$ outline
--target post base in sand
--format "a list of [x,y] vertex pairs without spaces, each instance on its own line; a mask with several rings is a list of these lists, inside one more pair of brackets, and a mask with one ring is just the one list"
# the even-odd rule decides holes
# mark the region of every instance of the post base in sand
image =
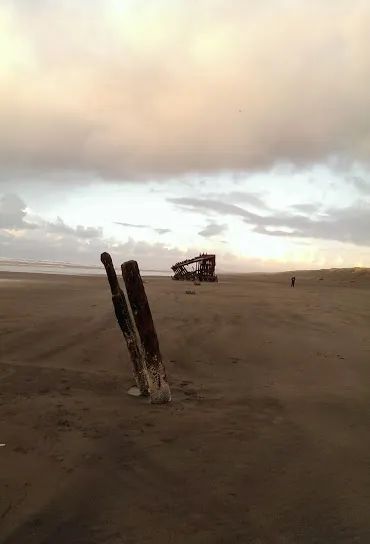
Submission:
[[153,404],[163,404],[167,403],[171,401],[171,392],[169,386],[166,382],[162,382],[162,383],[160,387],[153,390],[150,390],[150,402]]
[[149,394],[142,393],[139,388],[136,385],[131,387],[127,390],[127,394],[130,396],[137,397],[141,397],[148,398],[149,396]]
[[128,389],[127,392],[128,395],[134,397],[146,398],[150,400],[150,403],[155,404],[162,404],[167,403],[171,401],[171,393],[168,384],[163,384],[160,389],[156,389],[155,391],[151,391],[150,394],[143,394],[137,386],[133,386]]

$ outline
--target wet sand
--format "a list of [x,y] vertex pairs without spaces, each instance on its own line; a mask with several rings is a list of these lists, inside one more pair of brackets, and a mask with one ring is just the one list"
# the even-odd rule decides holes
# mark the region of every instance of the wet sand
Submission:
[[127,350],[115,320],[106,278],[0,273],[0,284],[0,442],[7,445],[0,448],[0,542],[6,544],[238,543],[309,544],[369,543],[370,532],[370,274],[357,271],[297,273],[296,289],[289,288],[289,274],[221,277],[220,284],[193,286],[195,297],[184,294],[189,285],[164,278],[144,278],[174,399],[170,405],[154,406],[125,393],[133,383]]

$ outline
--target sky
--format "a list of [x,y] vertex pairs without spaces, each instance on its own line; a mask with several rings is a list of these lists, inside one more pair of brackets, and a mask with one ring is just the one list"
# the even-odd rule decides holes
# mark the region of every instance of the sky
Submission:
[[166,270],[178,260],[204,252],[216,253],[218,271],[241,272],[336,267],[370,266],[370,4],[369,0],[122,0],[0,0],[0,258],[60,261],[98,266],[101,251],[109,251],[118,263],[135,258],[142,268]]

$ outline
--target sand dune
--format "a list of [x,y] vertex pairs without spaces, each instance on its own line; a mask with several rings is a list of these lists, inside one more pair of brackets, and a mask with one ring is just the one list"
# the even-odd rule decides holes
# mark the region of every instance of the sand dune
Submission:
[[1,383],[0,442],[7,445],[0,448],[0,541],[5,544],[146,543],[266,543],[289,544],[370,543],[370,433],[370,269],[333,270],[296,272],[297,288],[289,288],[289,274],[221,276],[219,284],[192,286],[196,296],[185,295],[187,285],[164,278],[146,278],[146,286],[174,399],[169,406],[153,406],[125,394],[132,382],[127,351],[116,323],[105,278],[0,273],[0,284],[0,377]]
[[355,268],[336,268],[317,270],[311,270],[292,272],[286,272],[281,274],[277,274],[274,276],[288,277],[294,274],[298,278],[305,281],[326,281],[330,284],[337,284],[337,283],[361,285],[366,287],[370,286],[370,268],[353,267]]

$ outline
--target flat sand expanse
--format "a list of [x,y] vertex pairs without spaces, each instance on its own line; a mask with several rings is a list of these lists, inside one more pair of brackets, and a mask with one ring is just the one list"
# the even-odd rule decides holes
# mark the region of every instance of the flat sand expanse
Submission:
[[[1,352],[0,443],[7,444],[0,448],[0,540],[2,544],[242,543],[311,544],[370,543],[370,282],[368,273],[340,271],[297,274],[296,289],[289,288],[289,275],[223,277],[218,284],[195,286],[162,278],[144,278],[173,394],[171,405],[153,406],[146,401],[128,396],[126,391],[133,384],[127,350],[114,316],[106,278],[1,273],[0,280],[0,343]],[[188,288],[196,290],[196,295],[185,295]]]

